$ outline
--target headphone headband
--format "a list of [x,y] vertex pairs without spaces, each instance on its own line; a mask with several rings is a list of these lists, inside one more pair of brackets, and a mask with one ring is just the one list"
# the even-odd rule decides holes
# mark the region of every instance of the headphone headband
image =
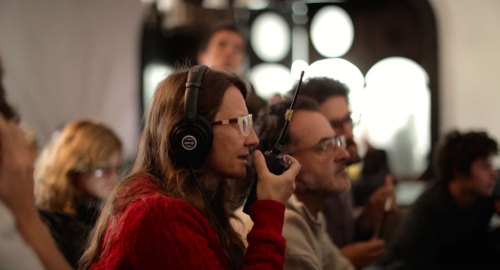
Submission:
[[199,88],[201,88],[203,78],[208,68],[207,66],[203,65],[197,65],[190,68],[187,79],[186,86],[185,98],[184,111],[184,118],[188,121],[194,121],[196,117],[197,113],[198,96]]
[[187,88],[194,86],[199,88],[201,85],[202,80],[206,71],[208,67],[204,65],[197,65],[192,67],[191,67],[189,71],[187,80],[186,87]]

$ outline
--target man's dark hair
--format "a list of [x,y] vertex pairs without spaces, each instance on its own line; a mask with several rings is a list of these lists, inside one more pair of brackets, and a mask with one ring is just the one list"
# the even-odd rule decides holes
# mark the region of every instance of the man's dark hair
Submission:
[[19,119],[18,115],[14,109],[9,105],[6,99],[6,93],[2,83],[3,77],[3,71],[2,66],[0,61],[0,114],[7,120],[11,120],[18,121]]
[[447,183],[454,178],[454,171],[469,176],[471,164],[479,158],[486,158],[490,155],[498,153],[498,146],[496,141],[488,136],[486,132],[473,132],[461,133],[458,131],[452,131],[445,136],[441,142],[438,149],[435,154],[435,162],[434,166],[437,174],[437,180]]
[[238,28],[233,22],[221,22],[217,24],[216,24],[208,29],[204,35],[202,37],[198,51],[202,52],[206,50],[209,43],[213,36],[220,31],[225,30],[227,30],[235,33],[240,35],[243,39],[245,41],[245,45],[246,45],[247,39],[242,29]]
[[[291,102],[290,97],[272,104],[261,110],[255,122],[255,128],[260,141],[259,145],[259,149],[263,151],[269,150],[276,142],[285,123],[285,112],[290,108]],[[299,96],[295,105],[294,111],[304,110],[311,111],[318,111],[318,103],[311,98]],[[283,146],[290,142],[290,135],[288,131],[283,139]]]
[[[323,102],[328,98],[334,96],[343,96],[348,102],[348,94],[349,90],[347,86],[339,81],[325,77],[318,77],[316,78],[312,78],[302,83],[300,95],[309,97],[315,100],[319,105]],[[291,90],[294,91],[296,86]]]

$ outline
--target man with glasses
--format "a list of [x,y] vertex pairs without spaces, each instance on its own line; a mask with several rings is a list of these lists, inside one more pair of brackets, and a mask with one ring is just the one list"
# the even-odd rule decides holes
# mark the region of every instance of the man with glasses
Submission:
[[[345,148],[345,138],[334,131],[325,117],[319,112],[317,103],[311,99],[299,97],[296,104],[282,147],[283,153],[291,155],[299,161],[302,167],[301,171],[295,180],[296,188],[293,195],[286,204],[285,219],[283,230],[283,235],[287,241],[284,270],[301,269],[354,269],[353,265],[340,252],[327,235],[325,220],[321,212],[324,202],[331,196],[348,190],[350,185],[345,166],[349,156]],[[284,122],[284,114],[291,104],[291,100],[284,100],[267,107],[265,111],[259,115],[255,125],[260,139],[259,147],[265,151],[271,149],[279,135]]]
[[[381,183],[369,195],[361,213],[355,221],[353,214],[354,207],[352,193],[348,191],[330,197],[325,204],[323,211],[327,222],[328,232],[333,242],[341,248],[342,254],[348,258],[356,267],[360,268],[374,263],[385,251],[385,241],[373,237],[375,226],[380,223],[384,215],[384,204],[388,201],[394,202],[394,192],[392,179],[388,172],[387,166],[382,166],[370,175],[363,175],[370,178],[370,182]],[[346,142],[345,148],[349,153],[349,157],[346,161],[346,165],[360,163],[362,159],[359,155],[353,134],[353,126],[359,118],[352,115],[348,105],[348,88],[340,82],[327,78],[312,78],[302,84],[301,95],[310,97],[318,102],[320,112],[328,119],[331,126],[337,134],[345,136]],[[363,183],[365,179],[358,179],[357,183]]]

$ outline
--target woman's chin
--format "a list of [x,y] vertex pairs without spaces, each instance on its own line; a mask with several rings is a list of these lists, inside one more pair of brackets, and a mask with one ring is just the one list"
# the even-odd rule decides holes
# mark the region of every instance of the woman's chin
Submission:
[[246,167],[242,167],[244,168],[239,168],[234,170],[234,171],[229,174],[229,177],[233,179],[242,179],[246,177]]

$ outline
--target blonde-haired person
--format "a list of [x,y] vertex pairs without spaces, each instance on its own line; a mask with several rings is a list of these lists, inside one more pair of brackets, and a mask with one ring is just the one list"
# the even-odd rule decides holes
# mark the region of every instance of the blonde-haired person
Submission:
[[117,171],[121,161],[121,153],[122,145],[120,139],[111,129],[104,125],[90,120],[77,120],[67,124],[57,136],[45,148],[39,158],[35,168],[35,190],[36,202],[44,220],[49,227],[61,250],[71,264],[75,266],[83,251],[83,247],[88,233],[93,226],[98,216],[100,202],[108,196],[115,184],[118,176]]
[[[284,215],[284,203],[294,190],[294,179],[301,168],[293,157],[288,157],[290,168],[281,175],[271,174],[266,166],[263,154],[259,151],[253,151],[258,181],[257,200],[248,208],[255,225],[248,235],[248,249],[244,246],[243,241],[231,226],[230,219],[233,215],[229,205],[230,195],[227,180],[244,181],[248,160],[252,149],[259,142],[245,104],[246,86],[238,76],[209,69],[204,66],[198,66],[189,70],[189,77],[200,77],[199,81],[188,81],[188,70],[177,71],[159,84],[154,96],[150,112],[145,124],[139,146],[136,160],[130,176],[120,182],[106,202],[92,235],[89,246],[81,260],[80,269],[262,269],[283,269],[285,241],[282,235]],[[184,117],[186,96],[190,96],[187,116],[192,116],[194,106],[198,125],[205,125],[204,131],[213,135],[205,138],[203,144],[183,133],[179,123]],[[184,141],[186,147],[201,146],[199,154],[186,159],[176,141]],[[192,89],[198,84],[199,90]],[[186,85],[190,86],[190,90],[186,91]]]

